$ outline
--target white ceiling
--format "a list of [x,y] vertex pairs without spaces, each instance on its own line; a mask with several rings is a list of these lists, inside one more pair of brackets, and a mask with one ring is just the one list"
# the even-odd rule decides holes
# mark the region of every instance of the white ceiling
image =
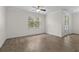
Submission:
[[[57,11],[60,10],[64,10],[68,11],[72,13],[73,12],[77,9],[77,12],[79,10],[79,6],[41,6],[40,8],[46,9],[46,12],[40,12],[41,14],[45,14],[51,12]],[[20,8],[31,12],[36,12],[36,9],[32,7],[35,7],[33,6],[16,6],[16,8]]]

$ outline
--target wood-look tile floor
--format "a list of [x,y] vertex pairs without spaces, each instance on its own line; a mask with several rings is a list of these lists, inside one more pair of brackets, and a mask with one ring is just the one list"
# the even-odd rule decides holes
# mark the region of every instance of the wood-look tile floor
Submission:
[[70,35],[66,37],[62,38],[51,35],[46,34],[42,34],[40,35],[33,36],[27,37],[22,37],[10,39],[7,39],[2,47],[3,48],[0,48],[1,53],[2,51],[5,52],[78,52],[79,50],[79,35]]

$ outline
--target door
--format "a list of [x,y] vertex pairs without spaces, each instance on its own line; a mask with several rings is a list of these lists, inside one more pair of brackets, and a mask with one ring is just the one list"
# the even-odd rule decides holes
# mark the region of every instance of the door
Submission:
[[69,16],[67,15],[65,16],[64,25],[64,35],[70,34],[69,33]]

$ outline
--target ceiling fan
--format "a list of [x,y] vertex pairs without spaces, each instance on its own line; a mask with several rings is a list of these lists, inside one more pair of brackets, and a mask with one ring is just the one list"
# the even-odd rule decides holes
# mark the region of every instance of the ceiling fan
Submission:
[[44,12],[47,10],[45,8],[41,8],[41,6],[33,6],[33,8],[35,8],[37,12],[42,12],[40,11]]

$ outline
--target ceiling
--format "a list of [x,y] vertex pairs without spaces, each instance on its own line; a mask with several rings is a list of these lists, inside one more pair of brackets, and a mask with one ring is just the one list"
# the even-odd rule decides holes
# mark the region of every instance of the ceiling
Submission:
[[[44,14],[48,14],[47,13],[56,11],[61,10],[65,10],[70,12],[71,13],[77,10],[78,11],[79,10],[79,6],[40,6],[40,8],[46,9],[46,12],[42,12],[42,11],[38,13]],[[35,6],[16,6],[16,8],[18,8],[26,10],[32,12],[36,12],[36,8],[33,7]]]

